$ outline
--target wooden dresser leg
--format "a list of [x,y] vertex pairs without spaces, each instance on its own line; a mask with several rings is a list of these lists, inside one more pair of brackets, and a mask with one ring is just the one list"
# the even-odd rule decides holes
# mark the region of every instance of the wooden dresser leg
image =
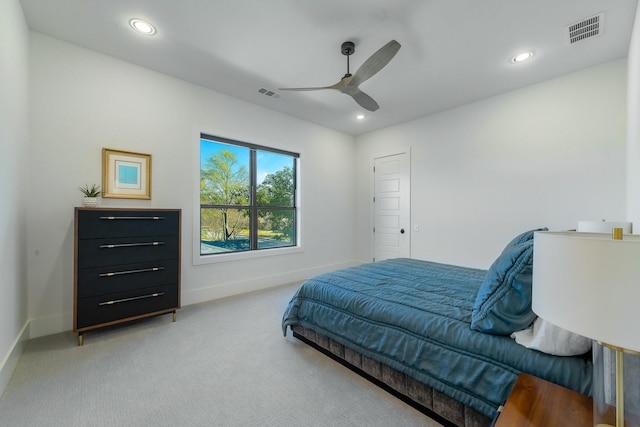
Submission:
[[173,312],[173,322],[176,322],[177,316],[177,312],[175,309]]
[[83,335],[84,334],[80,333],[78,335],[78,346],[82,346],[83,344]]

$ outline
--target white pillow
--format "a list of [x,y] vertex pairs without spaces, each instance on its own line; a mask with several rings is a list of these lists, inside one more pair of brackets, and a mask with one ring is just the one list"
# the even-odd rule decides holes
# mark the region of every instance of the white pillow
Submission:
[[534,322],[532,326],[527,329],[512,333],[511,336],[518,343],[528,348],[537,350],[548,354],[560,356],[568,356],[581,355],[591,350],[592,340],[566,330],[559,327],[539,317]]

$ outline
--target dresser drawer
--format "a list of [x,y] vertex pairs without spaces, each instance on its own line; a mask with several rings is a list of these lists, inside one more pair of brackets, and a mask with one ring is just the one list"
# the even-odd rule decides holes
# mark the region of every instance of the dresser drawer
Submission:
[[178,260],[164,260],[162,261],[92,268],[78,269],[78,278],[77,297],[82,298],[115,293],[162,285],[177,284],[179,279]]
[[85,210],[78,210],[78,239],[109,237],[144,236],[178,234],[180,218],[179,211],[149,210],[110,210],[89,209]]
[[78,268],[84,268],[145,262],[159,260],[176,259],[179,244],[177,234],[168,236],[134,237],[124,237],[78,240]]
[[84,328],[115,321],[119,321],[134,317],[165,310],[175,309],[179,308],[178,301],[178,288],[174,285],[167,285],[142,289],[135,291],[124,292],[88,298],[77,299],[77,320],[76,329]]

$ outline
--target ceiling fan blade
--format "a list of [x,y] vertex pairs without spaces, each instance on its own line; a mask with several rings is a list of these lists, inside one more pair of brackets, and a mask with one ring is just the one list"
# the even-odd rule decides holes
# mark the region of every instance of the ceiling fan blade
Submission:
[[375,111],[379,109],[379,106],[375,100],[365,93],[359,89],[353,87],[347,91],[342,92],[349,95],[362,107],[370,111]]
[[348,85],[356,87],[374,75],[387,65],[400,49],[401,45],[396,40],[391,40],[368,58],[355,73]]
[[344,77],[340,81],[331,86],[319,87],[314,87],[292,88],[279,88],[279,90],[290,91],[310,91],[328,89],[333,89],[340,90],[346,86],[350,82],[350,77]]
[[296,88],[279,88],[279,90],[288,91],[311,91],[318,90],[329,89],[333,88],[332,86],[328,86],[326,87],[316,87]]

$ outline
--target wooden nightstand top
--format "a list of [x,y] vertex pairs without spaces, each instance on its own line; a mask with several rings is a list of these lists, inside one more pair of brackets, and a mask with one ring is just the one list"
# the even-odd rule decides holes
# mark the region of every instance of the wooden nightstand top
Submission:
[[494,427],[511,427],[516,426],[520,427],[581,426],[593,426],[593,413],[592,398],[536,377],[525,373],[521,373]]

